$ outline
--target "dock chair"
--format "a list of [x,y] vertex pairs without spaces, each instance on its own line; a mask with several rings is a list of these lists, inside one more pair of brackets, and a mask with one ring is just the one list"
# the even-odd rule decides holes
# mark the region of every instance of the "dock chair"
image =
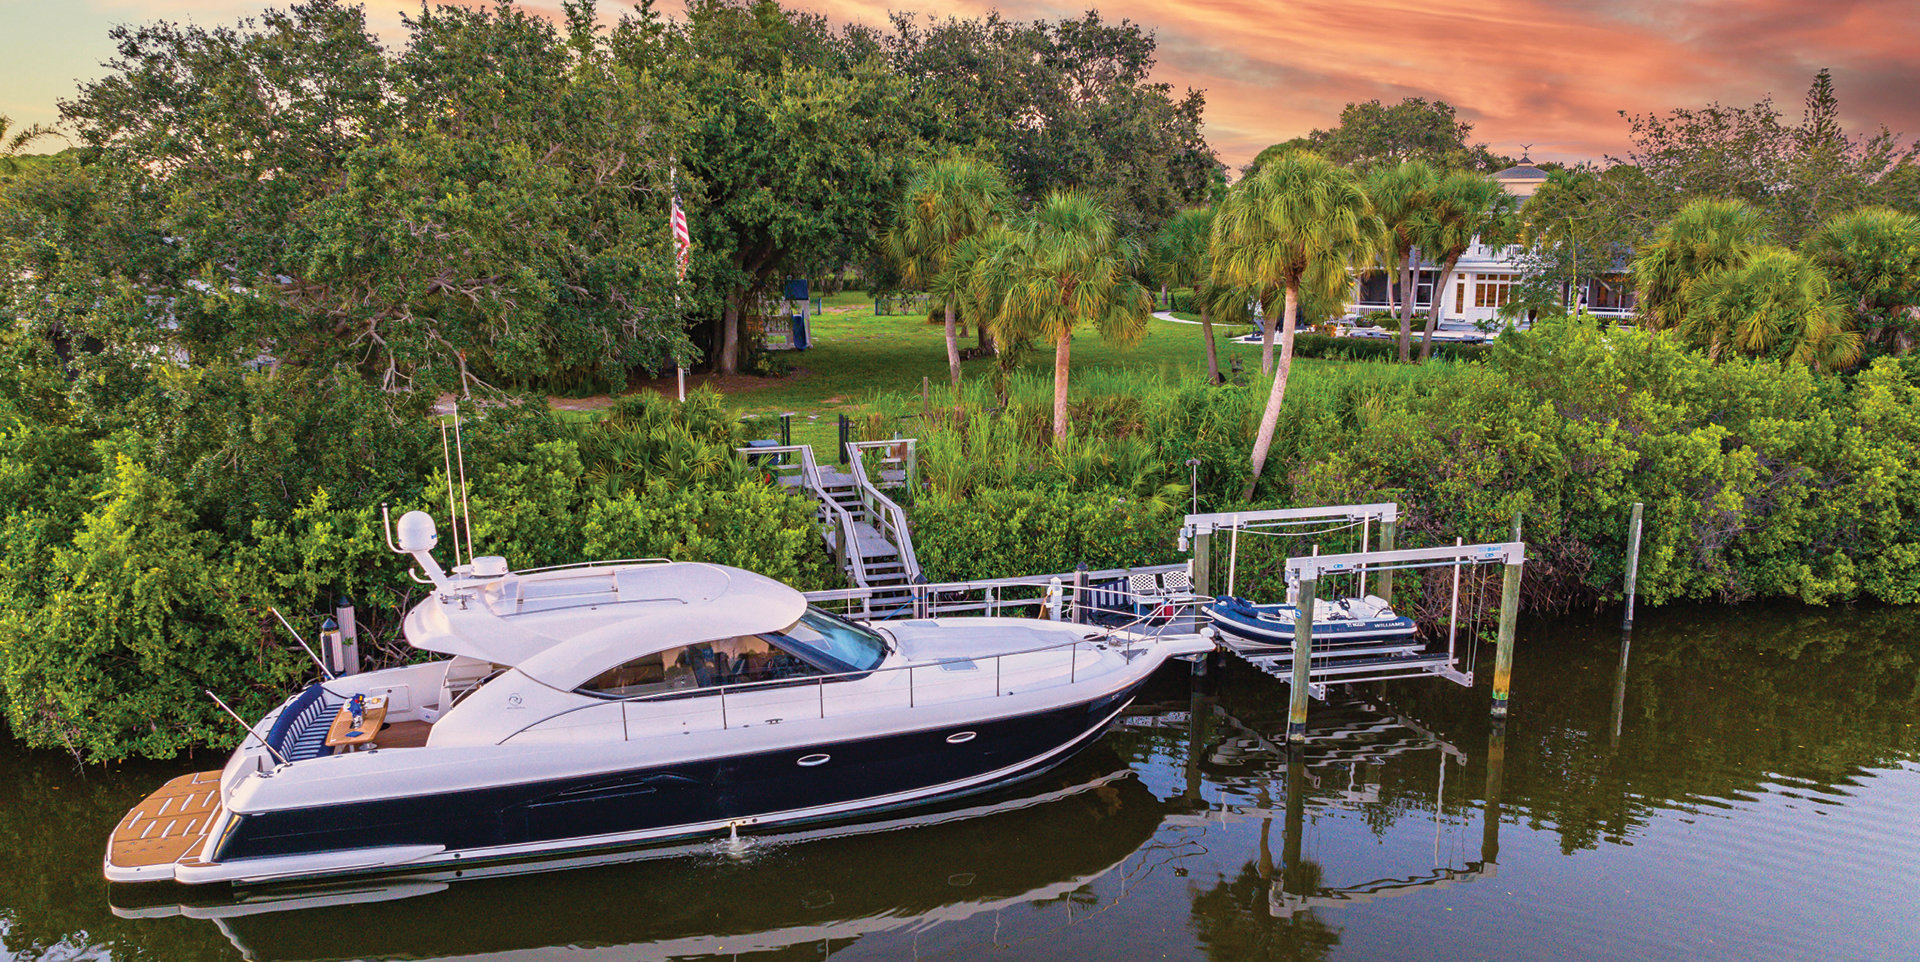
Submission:
[[1177,569],[1158,574],[1138,573],[1128,576],[1128,590],[1133,597],[1135,614],[1163,621],[1171,620],[1180,605],[1195,601],[1198,596],[1193,592],[1190,571],[1186,569]]

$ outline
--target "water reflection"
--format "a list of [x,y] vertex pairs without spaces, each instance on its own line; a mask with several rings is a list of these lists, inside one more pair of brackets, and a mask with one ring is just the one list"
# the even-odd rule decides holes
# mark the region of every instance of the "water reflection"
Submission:
[[[249,960],[462,958],[559,946],[582,958],[823,957],[868,936],[954,922],[1020,905],[1067,900],[1149,844],[1165,809],[1110,751],[1011,792],[876,821],[617,855],[521,864],[335,885],[246,889],[223,898],[169,885],[157,900],[145,886],[116,887],[115,914],[131,918],[190,917],[211,920]],[[167,900],[184,894],[202,896],[184,903]],[[1042,844],[1049,857],[1033,857]]]
[[1284,746],[1286,687],[1257,672],[1225,666],[1193,685],[1184,673],[1165,672],[1106,742],[1059,772],[1016,791],[868,825],[749,840],[743,853],[706,845],[641,861],[510,876],[425,877],[300,890],[109,889],[97,874],[102,839],[128,805],[165,777],[206,763],[77,773],[69,760],[0,742],[0,959],[295,959],[665,957],[1038,959],[1197,957],[1223,959],[1617,957],[1683,959],[1914,957],[1920,928],[1910,916],[1912,867],[1920,858],[1920,611],[1741,608],[1643,615],[1630,642],[1606,623],[1522,626],[1511,718],[1502,730],[1487,719],[1488,694],[1436,682],[1383,685],[1313,705],[1311,743],[1297,753]]

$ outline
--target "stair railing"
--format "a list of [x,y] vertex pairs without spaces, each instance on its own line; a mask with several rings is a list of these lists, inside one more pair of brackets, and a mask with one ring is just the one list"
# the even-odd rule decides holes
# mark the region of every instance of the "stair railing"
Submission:
[[849,443],[849,463],[858,487],[862,503],[866,508],[871,524],[896,547],[906,580],[909,584],[922,573],[913,545],[907,516],[901,506],[883,492],[866,470],[863,455],[867,450],[891,451],[904,444],[906,453],[901,457],[882,460],[897,460],[901,463],[907,485],[912,477],[911,461],[916,443],[914,439]]
[[[835,549],[837,562],[855,590],[868,588],[865,569],[866,563],[861,553],[854,519],[848,511],[826,491],[817,463],[809,444],[735,448],[738,452],[776,476],[797,474],[803,485],[823,508],[825,526],[837,532]],[[774,458],[773,455],[796,454],[800,460],[797,465],[785,458]]]

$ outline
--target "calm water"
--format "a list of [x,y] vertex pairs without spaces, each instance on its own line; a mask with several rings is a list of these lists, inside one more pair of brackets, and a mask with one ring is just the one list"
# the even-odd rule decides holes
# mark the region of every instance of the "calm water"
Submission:
[[1015,792],[851,829],[697,846],[632,862],[447,882],[413,879],[222,897],[183,887],[111,889],[98,876],[104,836],[128,806],[167,776],[196,766],[133,766],[78,775],[68,760],[0,743],[0,958],[17,959],[900,959],[1913,959],[1920,945],[1920,611],[1747,609],[1653,614],[1635,634],[1623,676],[1618,636],[1598,625],[1528,625],[1516,660],[1513,717],[1501,735],[1487,721],[1488,690],[1407,681],[1313,705],[1313,741],[1296,767],[1273,742],[1284,729],[1284,685],[1233,664],[1194,687],[1183,671],[1166,671],[1118,731],[1063,770]]

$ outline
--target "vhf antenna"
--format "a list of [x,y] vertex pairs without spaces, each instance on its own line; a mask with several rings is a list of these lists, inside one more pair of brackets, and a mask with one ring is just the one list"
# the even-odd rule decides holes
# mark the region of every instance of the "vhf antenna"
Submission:
[[461,513],[467,547],[468,561],[471,565],[474,554],[474,542],[472,534],[468,484],[464,464],[464,451],[461,436],[461,421],[456,402],[454,413],[454,440],[460,478],[461,506]]
[[[454,476],[451,451],[449,444],[448,425],[443,419],[440,424],[442,430],[443,450],[443,462],[445,466],[449,504],[449,526],[453,544],[453,566],[456,570],[460,564],[460,536],[459,520],[454,489]],[[457,404],[454,415],[457,419]]]

